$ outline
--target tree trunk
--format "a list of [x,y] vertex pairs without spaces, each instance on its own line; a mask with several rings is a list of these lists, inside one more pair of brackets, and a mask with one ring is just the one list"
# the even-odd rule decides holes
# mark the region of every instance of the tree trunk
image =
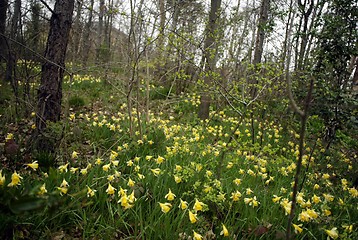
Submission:
[[6,24],[6,18],[8,5],[8,1],[6,0],[0,0],[0,62],[3,62],[1,61],[6,60],[7,52],[7,45],[5,36]]
[[80,50],[80,46],[82,31],[81,17],[82,11],[83,1],[77,1],[76,10],[76,15],[72,32],[73,38],[73,53],[72,51],[73,57],[72,55],[73,59],[74,60],[78,59],[79,52]]
[[[209,72],[204,79],[205,88],[209,87],[211,83],[212,85],[211,76],[213,74],[209,73],[214,71],[217,59],[217,49],[218,35],[217,30],[220,13],[221,0],[211,0],[211,6],[209,16],[209,21],[206,28],[206,37],[204,46],[205,52],[205,61],[206,63],[205,70]],[[211,99],[210,95],[208,91],[203,91],[201,97],[198,115],[200,119],[207,119],[209,116],[209,110]]]
[[104,20],[105,6],[105,2],[104,0],[100,0],[99,12],[98,29],[97,50],[96,48],[96,62],[100,62],[101,58],[101,51],[103,39],[103,33],[104,23],[103,25]]
[[68,43],[70,30],[72,22],[72,15],[74,7],[74,0],[57,0],[55,4],[52,16],[50,22],[50,28],[46,47],[45,56],[46,61],[42,65],[41,84],[38,93],[37,118],[36,123],[37,129],[40,133],[46,126],[46,121],[50,121],[55,122],[60,120],[62,93],[62,84],[65,67],[65,61],[66,51]]
[[[257,30],[257,34],[256,37],[254,55],[253,62],[251,62],[255,65],[255,69],[257,64],[261,63],[262,59],[264,40],[265,38],[266,26],[268,19],[268,14],[270,6],[270,0],[262,0],[260,8],[260,12]],[[251,89],[251,94],[253,100],[256,97],[257,93],[257,86],[258,82],[257,78],[254,77],[254,78],[251,82],[253,85]]]
[[85,67],[86,65],[88,60],[90,45],[91,45],[90,40],[90,33],[92,25],[93,14],[94,0],[91,0],[90,5],[90,6],[88,9],[88,19],[85,26],[83,41],[82,48],[83,46],[82,53],[82,63]]

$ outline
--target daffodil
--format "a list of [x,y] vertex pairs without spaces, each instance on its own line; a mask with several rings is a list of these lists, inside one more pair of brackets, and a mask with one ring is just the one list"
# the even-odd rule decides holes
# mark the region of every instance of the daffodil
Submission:
[[242,194],[238,191],[231,193],[231,197],[230,198],[235,202],[239,201],[240,197],[241,199]]
[[155,176],[158,176],[160,174],[161,170],[158,168],[154,168],[156,169],[150,169]]
[[77,159],[78,157],[78,152],[74,151],[73,151],[71,155],[72,160],[73,159]]
[[250,189],[252,188],[247,188],[246,190],[246,194],[249,195],[250,195],[254,192]]
[[57,187],[57,188],[60,192],[61,196],[63,194],[67,194],[68,190],[68,188],[66,187]]
[[107,164],[102,166],[103,171],[107,172],[110,168],[111,163]]
[[181,171],[182,170],[182,166],[178,165],[175,165],[175,170],[177,171]]
[[69,163],[67,163],[67,164],[59,166],[58,169],[60,172],[60,173],[67,172],[68,168],[67,170]]
[[38,195],[45,195],[43,194],[47,193],[46,184],[45,183],[43,184],[42,185],[39,190],[38,193]]
[[161,211],[164,213],[165,213],[169,212],[172,206],[170,203],[159,203],[160,207],[161,207]]
[[87,167],[85,168],[80,170],[80,172],[82,175],[86,175],[88,172],[88,168]]
[[79,168],[71,167],[70,170],[70,172],[74,174],[75,173],[77,172]]
[[12,133],[8,133],[5,139],[6,141],[10,140],[14,138],[14,135]]
[[172,193],[171,189],[170,188],[168,194],[165,195],[165,198],[169,201],[173,201],[175,199],[176,195]]
[[37,161],[34,161],[34,162],[26,164],[25,165],[36,171],[37,170],[39,166]]
[[343,227],[345,231],[349,232],[349,233],[353,231],[353,225],[352,224],[350,225],[342,225],[342,227]]
[[223,223],[222,226],[222,232],[221,230],[220,235],[224,235],[222,236],[227,237],[229,236],[229,233],[225,225]]
[[184,210],[188,208],[188,202],[181,199],[180,198],[180,203],[179,208],[182,208],[180,209]]
[[199,201],[196,199],[195,198],[195,202],[193,208],[195,211],[203,211],[203,207],[206,205],[204,203]]
[[133,187],[135,185],[135,181],[133,181],[130,177],[128,181],[128,186],[131,187]]
[[116,189],[117,188],[114,188],[109,182],[108,187],[106,191],[108,195],[113,195],[115,193]]
[[8,185],[8,187],[11,187],[16,186],[21,184],[21,180],[22,178],[16,171],[12,174],[11,178],[11,182]]
[[159,156],[158,156],[156,160],[156,163],[159,164],[163,163],[165,159],[163,157]]
[[101,158],[97,158],[95,162],[96,165],[100,165],[102,163],[102,159]]
[[238,186],[241,184],[241,179],[240,179],[237,178],[232,181]]
[[112,150],[110,156],[110,161],[114,161],[118,155],[118,153]]
[[199,234],[193,230],[193,239],[196,240],[202,240],[203,239],[202,235]]
[[314,196],[312,198],[312,202],[316,204],[320,202],[321,201],[319,196],[318,196],[314,194]]
[[285,212],[286,215],[290,214],[291,210],[292,202],[285,198],[285,199],[282,200],[284,201],[281,201],[280,205],[284,208]]
[[339,235],[338,231],[336,227],[333,227],[333,228],[329,230],[325,229],[326,234],[331,238],[333,239],[337,239],[339,236]]
[[177,184],[181,183],[182,182],[182,178],[180,176],[174,175],[174,179]]
[[302,227],[302,224],[296,225],[297,224],[292,224],[294,228],[295,233],[297,234],[302,232],[304,230],[300,227]]
[[70,185],[68,183],[64,178],[62,182],[60,185],[60,187],[67,187]]
[[282,197],[275,195],[274,194],[272,200],[275,204],[276,203],[280,201]]
[[87,188],[87,197],[93,197],[95,194],[96,190],[91,189],[88,185]]
[[5,176],[2,175],[2,170],[0,170],[0,186],[3,186],[5,184],[5,180],[6,180]]
[[332,202],[334,200],[334,196],[333,196],[330,194],[326,194],[324,193],[323,195],[326,201],[328,202]]
[[197,218],[197,214],[194,214],[193,212],[189,210],[189,219],[191,223],[196,223],[198,219]]

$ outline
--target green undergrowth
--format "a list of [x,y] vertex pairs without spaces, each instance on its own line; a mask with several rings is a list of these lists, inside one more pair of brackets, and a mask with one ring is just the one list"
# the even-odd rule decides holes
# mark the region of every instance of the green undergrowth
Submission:
[[[180,96],[168,109],[160,108],[150,113],[148,123],[143,112],[138,120],[134,109],[132,136],[129,130],[128,109],[123,99],[100,81],[84,80],[76,83],[66,83],[65,89],[70,89],[72,95],[64,100],[70,104],[69,112],[61,122],[48,125],[50,135],[61,136],[56,154],[51,156],[38,152],[24,158],[22,163],[10,168],[12,155],[5,152],[0,173],[0,235],[2,239],[70,239],[74,238],[91,239],[191,239],[224,239],[284,239],[290,206],[292,186],[298,155],[298,136],[297,125],[284,123],[264,111],[256,110],[258,116],[251,120],[249,110],[242,109],[243,116],[228,108],[220,111],[211,110],[209,121],[201,121],[195,117],[200,98],[194,93]],[[293,224],[294,239],[324,239],[328,237],[344,239],[357,239],[357,202],[358,192],[353,184],[357,157],[355,152],[341,146],[337,139],[329,150],[321,136],[323,125],[316,115],[309,119],[298,202]],[[6,145],[13,141],[20,144],[23,138],[19,132],[8,128],[1,140]],[[352,138],[340,131],[338,138],[349,146],[355,145]],[[96,86],[108,92],[96,92]],[[137,127],[140,120],[141,132]]]

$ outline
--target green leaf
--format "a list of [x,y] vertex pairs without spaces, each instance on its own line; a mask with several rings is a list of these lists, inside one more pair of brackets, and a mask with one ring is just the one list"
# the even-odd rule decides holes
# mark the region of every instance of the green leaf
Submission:
[[9,207],[12,212],[16,214],[22,213],[23,212],[35,210],[40,208],[44,207],[45,203],[45,199],[43,199],[35,197],[22,197],[21,199],[17,200],[11,201]]

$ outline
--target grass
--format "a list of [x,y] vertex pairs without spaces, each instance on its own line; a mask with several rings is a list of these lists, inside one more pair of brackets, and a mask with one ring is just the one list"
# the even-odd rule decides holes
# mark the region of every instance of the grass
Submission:
[[[64,100],[74,106],[67,119],[49,126],[49,131],[57,135],[65,129],[56,158],[39,153],[26,160],[15,169],[11,168],[10,155],[3,159],[0,177],[0,236],[4,239],[28,238],[139,239],[192,239],[194,232],[208,239],[219,239],[227,237],[220,234],[225,226],[228,231],[227,239],[284,239],[291,188],[298,155],[298,141],[294,123],[284,127],[279,120],[272,117],[254,119],[254,125],[248,116],[238,117],[232,110],[212,111],[209,121],[203,122],[195,118],[198,105],[198,95],[192,94],[180,97],[181,101],[165,112],[153,111],[150,116],[150,122],[146,123],[143,114],[143,138],[136,132],[131,138],[128,133],[127,105],[115,98],[115,92],[91,76],[77,76],[74,83],[65,83],[64,88],[74,96]],[[293,222],[297,227],[294,239],[325,239],[330,235],[333,239],[336,231],[341,239],[358,239],[356,228],[358,212],[356,206],[358,193],[349,176],[355,174],[357,156],[336,144],[329,152],[325,151],[323,142],[317,136],[322,125],[317,117],[312,117],[308,129],[304,160],[304,172],[300,178],[305,180],[300,192],[296,216]],[[7,129],[2,140],[6,145],[6,137],[10,138],[14,131],[14,141],[23,145],[21,135],[31,133],[31,125],[24,125],[22,131]],[[189,218],[189,212],[196,214],[196,221]],[[87,107],[95,98],[98,104]],[[351,139],[341,134],[341,139]],[[187,205],[186,209],[182,204],[184,200]],[[172,200],[170,192],[176,195]]]

